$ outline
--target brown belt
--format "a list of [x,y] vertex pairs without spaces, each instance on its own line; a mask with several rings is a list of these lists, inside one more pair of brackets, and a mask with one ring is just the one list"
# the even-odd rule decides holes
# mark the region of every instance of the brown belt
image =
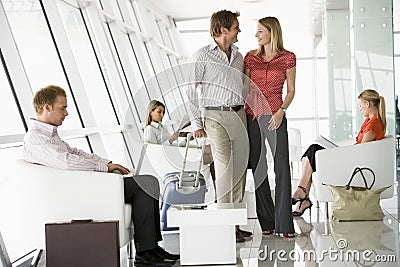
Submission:
[[236,112],[242,109],[243,107],[243,105],[236,105],[238,106],[229,107],[225,106],[205,107],[205,110],[210,110],[227,111],[234,111]]

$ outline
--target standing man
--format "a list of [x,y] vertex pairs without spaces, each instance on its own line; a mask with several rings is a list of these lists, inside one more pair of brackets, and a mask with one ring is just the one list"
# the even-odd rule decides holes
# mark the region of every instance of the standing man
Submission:
[[[224,10],[213,13],[210,22],[210,34],[213,39],[210,44],[198,50],[192,57],[193,72],[187,92],[191,114],[191,123],[195,130],[194,137],[199,138],[208,136],[213,142],[216,183],[216,189],[217,201],[221,203],[239,203],[243,200],[247,168],[249,148],[246,126],[246,117],[243,107],[244,103],[243,96],[244,68],[243,57],[234,44],[238,41],[239,23],[237,18],[241,13]],[[238,229],[237,236],[237,242],[244,242],[243,238],[252,234]],[[204,125],[201,117],[201,109],[204,109]]]
[[[123,174],[128,174],[129,170],[121,165],[113,163],[110,160],[102,158],[95,154],[89,154],[79,149],[71,147],[59,137],[57,130],[68,114],[67,109],[67,100],[65,91],[61,88],[52,84],[39,90],[35,95],[33,100],[33,104],[37,115],[37,119],[31,119],[29,130],[25,136],[24,141],[24,159],[29,162],[62,169],[108,172],[118,171]],[[159,197],[159,184],[157,178],[149,175],[140,175],[131,177],[124,178],[124,186],[125,202],[132,205],[132,220],[134,228],[134,238],[136,250],[135,261],[135,266],[150,266],[165,267],[173,265],[179,259],[179,255],[174,255],[167,252],[156,244],[162,239],[160,229],[159,206],[158,195]]]

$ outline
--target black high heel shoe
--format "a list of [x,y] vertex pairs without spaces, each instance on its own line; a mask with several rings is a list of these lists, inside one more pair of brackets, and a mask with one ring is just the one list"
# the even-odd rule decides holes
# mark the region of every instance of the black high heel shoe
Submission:
[[304,210],[300,211],[293,211],[292,214],[294,216],[302,216],[307,209],[310,209],[310,213],[311,212],[311,208],[313,205],[313,204],[309,198],[306,198],[301,200],[300,199],[300,203],[299,207],[300,209],[304,201],[308,201],[310,204],[310,206],[306,207]]
[[307,191],[305,187],[301,186],[298,186],[298,188],[299,188],[305,193],[305,197],[303,198],[299,198],[297,199],[293,198],[291,199],[292,205],[294,205],[298,202],[303,200],[306,199],[307,195]]

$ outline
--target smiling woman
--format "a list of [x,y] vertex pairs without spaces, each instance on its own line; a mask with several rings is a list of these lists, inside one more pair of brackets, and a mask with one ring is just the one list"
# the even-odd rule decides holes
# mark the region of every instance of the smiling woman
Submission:
[[[247,53],[244,59],[245,67],[245,74],[253,81],[245,86],[250,87],[246,100],[245,109],[247,116],[247,124],[250,147],[249,163],[252,169],[255,181],[256,191],[257,209],[258,217],[263,233],[269,235],[275,232],[286,237],[294,237],[294,229],[290,206],[291,180],[289,162],[289,152],[286,111],[295,96],[296,58],[295,54],[286,50],[283,45],[282,29],[278,19],[274,17],[266,17],[258,20],[256,36],[259,47]],[[267,157],[266,140],[267,139],[274,158],[274,168],[276,183],[276,193],[275,202],[272,201],[268,177]],[[286,94],[283,99],[283,86],[286,81]]]

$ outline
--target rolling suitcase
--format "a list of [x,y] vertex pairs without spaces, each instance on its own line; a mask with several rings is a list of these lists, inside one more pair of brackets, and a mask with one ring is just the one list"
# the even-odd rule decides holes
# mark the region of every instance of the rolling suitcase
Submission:
[[[203,157],[201,157],[198,170],[187,171],[185,170],[189,146],[189,142],[187,142],[181,171],[168,173],[164,175],[164,188],[162,196],[162,202],[160,215],[161,219],[161,227],[163,231],[178,230],[178,227],[168,227],[167,222],[167,211],[171,205],[188,204],[198,205],[204,204],[205,199],[206,187],[204,176],[200,173],[203,163]],[[202,150],[204,153],[205,142],[203,142]]]

